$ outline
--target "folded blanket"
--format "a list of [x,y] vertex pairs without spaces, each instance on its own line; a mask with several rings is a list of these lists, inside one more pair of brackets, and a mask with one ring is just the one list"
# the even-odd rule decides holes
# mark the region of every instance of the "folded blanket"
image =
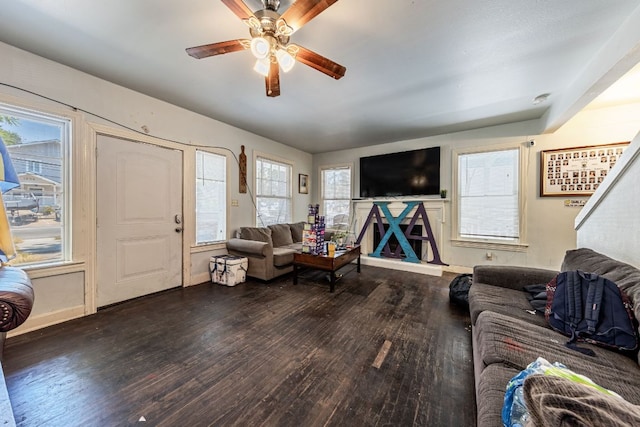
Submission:
[[619,397],[605,394],[593,387],[560,377],[535,374],[526,378],[523,388],[526,406],[529,412],[530,416],[527,426],[543,427],[570,426],[620,426],[631,427],[640,425],[640,407],[632,404]]

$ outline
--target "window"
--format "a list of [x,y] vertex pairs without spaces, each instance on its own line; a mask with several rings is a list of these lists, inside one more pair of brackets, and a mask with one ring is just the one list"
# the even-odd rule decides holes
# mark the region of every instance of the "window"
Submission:
[[42,163],[38,161],[31,161],[31,160],[26,162],[27,166],[26,170],[28,171],[26,172],[32,172],[37,174],[41,174],[42,172]]
[[351,166],[347,165],[321,168],[321,193],[322,211],[326,218],[326,226],[333,229],[348,230],[350,225],[349,222],[352,190],[351,189]]
[[226,157],[203,151],[196,151],[196,244],[203,244],[226,240],[226,209],[227,205],[226,196]]
[[263,226],[274,224],[290,222],[292,215],[291,186],[292,165],[258,156],[256,160],[256,225]]
[[32,265],[71,260],[70,203],[70,169],[71,123],[69,119],[10,106],[0,105],[0,135],[5,143],[20,182],[19,186],[2,195],[17,256],[11,261],[12,265]]
[[501,242],[506,243],[518,243],[521,238],[520,197],[520,152],[519,148],[459,154],[457,158],[457,230],[458,238],[467,240]]

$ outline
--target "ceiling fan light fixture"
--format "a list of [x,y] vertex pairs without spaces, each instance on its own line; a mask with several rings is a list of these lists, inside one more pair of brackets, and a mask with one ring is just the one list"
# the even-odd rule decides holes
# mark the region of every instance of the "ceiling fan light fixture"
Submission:
[[269,58],[260,58],[262,59],[257,59],[257,60],[253,68],[254,70],[255,71],[265,77],[268,77],[270,68],[270,62]]
[[289,72],[293,68],[295,64],[295,60],[293,56],[283,49],[278,49],[276,52],[276,56],[279,64],[284,72]]
[[263,59],[268,57],[271,49],[271,45],[268,40],[262,37],[254,37],[251,42],[251,51],[254,56],[258,59]]
[[248,26],[250,37],[191,47],[185,50],[189,56],[199,59],[245,50],[249,50],[256,59],[253,69],[265,77],[266,95],[272,97],[280,96],[280,71],[289,72],[298,61],[334,79],[342,78],[346,71],[345,67],[308,49],[290,43],[290,36],[299,29],[338,0],[287,0],[288,9],[282,15],[278,11],[281,0],[261,0],[264,9],[254,11],[245,4],[247,0],[221,0],[227,8]]

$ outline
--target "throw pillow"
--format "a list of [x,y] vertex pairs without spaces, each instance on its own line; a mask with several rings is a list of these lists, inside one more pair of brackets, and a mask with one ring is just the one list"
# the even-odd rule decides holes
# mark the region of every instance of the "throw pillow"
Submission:
[[276,224],[274,225],[269,225],[268,227],[272,232],[273,247],[281,247],[289,245],[293,243],[291,232],[288,224]]
[[301,242],[304,228],[304,222],[299,222],[295,223],[289,224],[293,241],[294,242]]
[[240,238],[246,240],[252,240],[266,242],[273,245],[272,238],[272,233],[271,229],[267,228],[259,227],[240,227]]

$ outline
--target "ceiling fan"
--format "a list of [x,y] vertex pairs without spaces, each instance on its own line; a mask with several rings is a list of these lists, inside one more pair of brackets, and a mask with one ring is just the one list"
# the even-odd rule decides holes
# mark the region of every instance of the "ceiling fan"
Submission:
[[286,72],[292,69],[296,60],[338,80],[345,75],[346,68],[312,51],[298,45],[289,43],[291,35],[338,0],[296,0],[281,16],[278,12],[280,0],[262,0],[263,9],[255,12],[251,11],[242,0],[221,0],[225,5],[241,19],[249,28],[251,39],[238,39],[188,48],[185,50],[189,55],[197,59],[244,50],[250,50],[257,60],[253,69],[265,76],[266,88],[266,95],[270,97],[280,96],[279,68]]

